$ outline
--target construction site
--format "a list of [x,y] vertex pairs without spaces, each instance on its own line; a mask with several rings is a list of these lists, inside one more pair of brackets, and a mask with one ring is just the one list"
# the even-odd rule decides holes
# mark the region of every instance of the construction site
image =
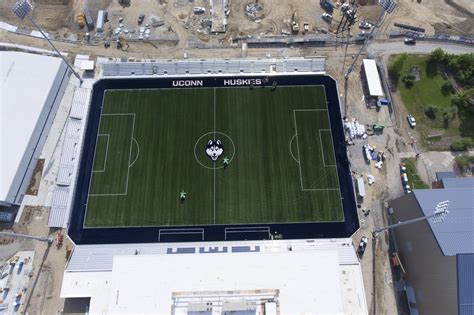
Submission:
[[[0,1],[0,50],[4,53],[24,53],[56,59],[57,54],[43,36],[38,26],[77,72],[77,79],[58,61],[50,77],[26,82],[40,86],[42,81],[49,94],[44,96],[47,102],[53,90],[62,97],[50,103],[55,113],[45,124],[51,129],[39,140],[44,150],[35,153],[21,189],[25,191],[20,198],[0,199],[0,260],[2,264],[0,311],[15,314],[88,314],[89,304],[102,312],[120,311],[118,289],[131,291],[123,274],[137,262],[132,256],[144,254],[140,259],[147,266],[158,261],[164,266],[178,264],[183,268],[193,267],[161,256],[188,251],[211,270],[214,262],[200,253],[207,252],[226,252],[232,248],[247,248],[243,265],[252,251],[270,252],[276,259],[280,253],[292,252],[309,258],[330,256],[331,262],[323,265],[332,271],[326,276],[311,270],[317,282],[326,277],[327,282],[342,282],[330,288],[331,294],[342,294],[331,300],[335,308],[317,309],[320,313],[336,311],[358,314],[411,314],[404,280],[407,275],[390,231],[385,231],[372,238],[374,231],[391,223],[388,201],[412,191],[400,168],[403,158],[416,159],[419,178],[429,184],[436,180],[436,172],[456,170],[453,152],[424,151],[417,131],[407,123],[407,112],[399,92],[394,90],[388,74],[389,56],[405,53],[424,55],[439,47],[451,54],[474,53],[474,3],[470,0],[333,1],[329,0],[255,1],[218,0],[34,0],[28,18],[20,19],[12,10],[17,0]],[[94,84],[101,79],[177,77],[186,81],[194,76],[240,75],[253,77],[301,74],[328,75],[336,81],[343,129],[357,204],[358,228],[354,234],[333,244],[328,239],[303,241],[281,240],[278,234],[265,244],[251,241],[216,243],[205,249],[198,243],[173,245],[159,244],[114,244],[104,250],[98,245],[76,245],[69,236],[69,217],[56,215],[72,203],[78,156],[82,146],[81,124],[85,123]],[[281,314],[304,309],[279,307],[276,293],[258,290],[266,286],[250,278],[245,281],[252,288],[236,287],[229,305],[219,304],[219,312],[239,310],[248,306],[254,314]],[[176,284],[170,279],[162,289],[149,282],[146,288],[172,295],[176,315],[194,310],[207,311],[205,303],[194,304],[199,286],[194,284],[192,293]],[[18,64],[5,62],[2,78],[6,81],[17,75]],[[203,280],[222,294],[229,288],[217,285],[223,273]],[[251,296],[257,304],[242,306],[238,296]],[[276,287],[293,280],[270,281],[270,274],[264,279]],[[107,296],[95,299],[85,293],[89,291],[96,293],[107,292]],[[265,273],[265,262],[254,266],[259,273]],[[130,308],[141,306],[139,293]],[[406,38],[416,39],[416,45],[407,45]],[[364,291],[359,295],[344,295],[351,291]],[[123,269],[111,269],[116,260]],[[145,260],[145,255],[156,255],[151,262]],[[106,267],[102,269],[100,257],[105,257]],[[234,259],[223,255],[223,264]],[[310,268],[310,264],[300,264],[298,268]],[[300,290],[307,302],[312,298]],[[100,269],[100,277],[90,276]],[[112,278],[120,284],[108,285]],[[19,93],[15,92],[7,99],[14,99]],[[63,162],[69,153],[70,164]],[[53,213],[58,221],[52,224]],[[185,307],[180,301],[192,303]],[[155,272],[154,279],[163,276]],[[362,301],[360,305],[350,303]]]

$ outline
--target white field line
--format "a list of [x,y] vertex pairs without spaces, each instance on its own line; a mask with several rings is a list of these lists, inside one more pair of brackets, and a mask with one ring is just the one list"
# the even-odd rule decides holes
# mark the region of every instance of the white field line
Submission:
[[[103,111],[105,95],[107,94],[107,90],[105,90],[103,94],[101,105],[101,109],[99,119],[98,129],[97,131],[96,142],[93,155],[92,166],[92,170],[95,162],[96,152],[97,151],[98,137],[100,130],[102,119],[102,111]],[[86,205],[85,209],[86,208],[84,216],[84,220],[83,224],[85,224],[85,218],[87,217],[88,203],[90,195],[91,186],[92,186],[93,173],[92,171],[89,179],[88,193],[87,196]]]
[[[344,213],[344,208],[342,202],[343,196],[342,198],[341,191],[339,181],[339,176],[337,166],[336,168],[336,172],[337,178],[338,188],[340,199],[340,203],[342,212]],[[336,162],[337,164],[337,160],[335,154],[335,150],[334,143],[333,139],[332,132],[330,133],[331,137],[331,142],[333,145],[333,158]],[[323,87],[324,96],[327,104],[325,105],[329,106],[329,104],[325,90],[325,87]],[[331,119],[330,121],[329,111],[327,111],[327,116],[329,124],[330,126]]]
[[[214,225],[216,222],[216,169],[214,166],[213,171],[213,215]],[[213,128],[214,134],[213,141],[216,141],[216,88],[214,88],[213,93]]]
[[322,142],[321,130],[322,131],[327,131],[331,132],[331,129],[319,129],[319,136],[320,140],[321,152],[323,164],[324,167],[336,167],[336,165],[327,165],[324,158],[324,148]]
[[127,195],[128,193],[128,187],[130,168],[130,163],[133,144],[134,134],[134,129],[136,117],[136,113],[116,113],[112,114],[104,114],[101,116],[131,116],[133,117],[132,126],[132,131],[130,139],[129,160],[128,160],[126,184],[124,193],[108,193],[102,194],[104,193],[94,194],[89,194],[89,196],[95,196],[93,197],[102,196],[120,196]]
[[301,162],[299,146],[298,134],[298,130],[296,116],[296,111],[318,111],[318,109],[313,110],[309,109],[305,109],[307,110],[293,110],[294,121],[295,125],[295,131],[297,147],[298,155],[298,160],[300,161],[298,164],[300,176],[301,191],[320,191],[335,190],[339,190],[336,188],[331,188],[317,189],[313,188],[313,189],[304,188],[303,185],[302,177]]
[[135,143],[137,147],[137,155],[133,162],[128,166],[131,167],[132,167],[137,160],[138,160],[140,152],[139,145],[135,138],[132,138],[132,141],[135,142]]
[[94,173],[98,173],[105,172],[106,168],[108,152],[108,148],[109,144],[110,134],[98,134],[98,138],[99,136],[103,136],[107,137],[107,141],[106,148],[105,158],[103,166],[104,167],[100,170],[91,171]]
[[290,139],[289,144],[289,149],[291,157],[295,160],[296,163],[299,163],[299,161],[294,155],[292,151],[291,144],[292,146],[292,143],[296,137],[296,134]]

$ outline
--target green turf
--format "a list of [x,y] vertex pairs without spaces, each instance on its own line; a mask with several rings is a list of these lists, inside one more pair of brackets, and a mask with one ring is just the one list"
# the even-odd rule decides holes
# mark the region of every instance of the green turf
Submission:
[[[275,91],[270,88],[187,89],[107,91],[100,123],[85,223],[86,227],[113,226],[134,226],[266,223],[342,221],[343,215],[325,94],[322,87],[278,87]],[[218,139],[224,143],[224,153],[215,164],[205,154],[205,143]],[[187,191],[187,198],[182,204],[177,196],[181,190]],[[232,159],[230,165],[224,169],[222,162],[224,156]]]

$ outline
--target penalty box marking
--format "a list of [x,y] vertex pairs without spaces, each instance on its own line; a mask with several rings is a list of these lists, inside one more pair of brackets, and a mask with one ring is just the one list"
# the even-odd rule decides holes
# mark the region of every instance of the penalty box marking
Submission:
[[[297,125],[296,112],[300,111],[303,112],[324,111],[328,112],[328,109],[295,109],[297,110],[293,110],[293,115],[295,126],[295,132],[297,148],[298,158],[299,163],[298,164],[298,165],[300,176],[301,191],[324,191],[341,190],[338,188],[326,188],[322,189],[318,188],[304,188],[303,184],[302,175],[301,164],[301,160],[299,146],[298,128]],[[329,129],[324,129],[327,130],[331,130]]]
[[[124,193],[117,193],[93,194],[89,194],[89,196],[120,196],[127,195],[128,193],[128,186],[130,169],[131,165],[130,163],[131,157],[134,138],[134,134],[136,115],[135,113],[114,113],[110,114],[103,114],[100,116],[131,116],[133,117],[132,126],[132,130],[130,140],[129,158],[128,160],[126,185]],[[91,181],[92,183],[92,178]]]
[[103,165],[102,169],[98,170],[94,170],[91,172],[96,173],[100,173],[105,172],[106,168],[107,161],[108,151],[109,144],[110,134],[98,134],[98,137],[102,137],[100,136],[106,137],[107,140],[106,145],[106,151]]
[[[325,161],[324,154],[324,149],[322,140],[321,131],[327,131],[331,132],[331,129],[319,129],[319,133],[320,143],[322,158],[324,168],[325,167],[336,167],[336,165],[334,164],[330,165],[332,164],[327,165]],[[331,139],[331,144],[332,142],[332,138]],[[332,137],[332,135],[330,136]]]

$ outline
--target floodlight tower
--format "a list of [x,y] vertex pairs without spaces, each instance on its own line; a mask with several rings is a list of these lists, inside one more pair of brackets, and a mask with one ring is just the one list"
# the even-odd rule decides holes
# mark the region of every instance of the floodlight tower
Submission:
[[370,39],[374,36],[374,32],[380,25],[382,21],[385,14],[388,13],[392,13],[396,6],[396,4],[395,0],[379,0],[379,4],[382,8],[382,11],[376,23],[370,32],[365,39],[364,43],[360,49],[358,53],[349,67],[345,75],[345,79],[347,80],[349,76],[352,71],[355,64],[358,58],[363,51],[367,46],[369,43]]
[[449,213],[448,208],[449,204],[449,200],[438,203],[434,213],[430,215],[402,222],[391,225],[386,226],[375,229],[372,233],[375,238],[379,233],[386,230],[421,221],[431,219],[430,221],[435,224],[438,223],[443,222],[447,214]]
[[82,85],[83,81],[79,74],[78,74],[64,57],[57,49],[45,34],[39,26],[34,21],[29,14],[33,10],[31,3],[27,0],[17,0],[12,10],[15,15],[23,21],[25,17],[29,19],[33,25],[37,28],[42,35],[48,42],[53,48],[57,54],[61,57],[68,67],[72,72],[79,80]]

